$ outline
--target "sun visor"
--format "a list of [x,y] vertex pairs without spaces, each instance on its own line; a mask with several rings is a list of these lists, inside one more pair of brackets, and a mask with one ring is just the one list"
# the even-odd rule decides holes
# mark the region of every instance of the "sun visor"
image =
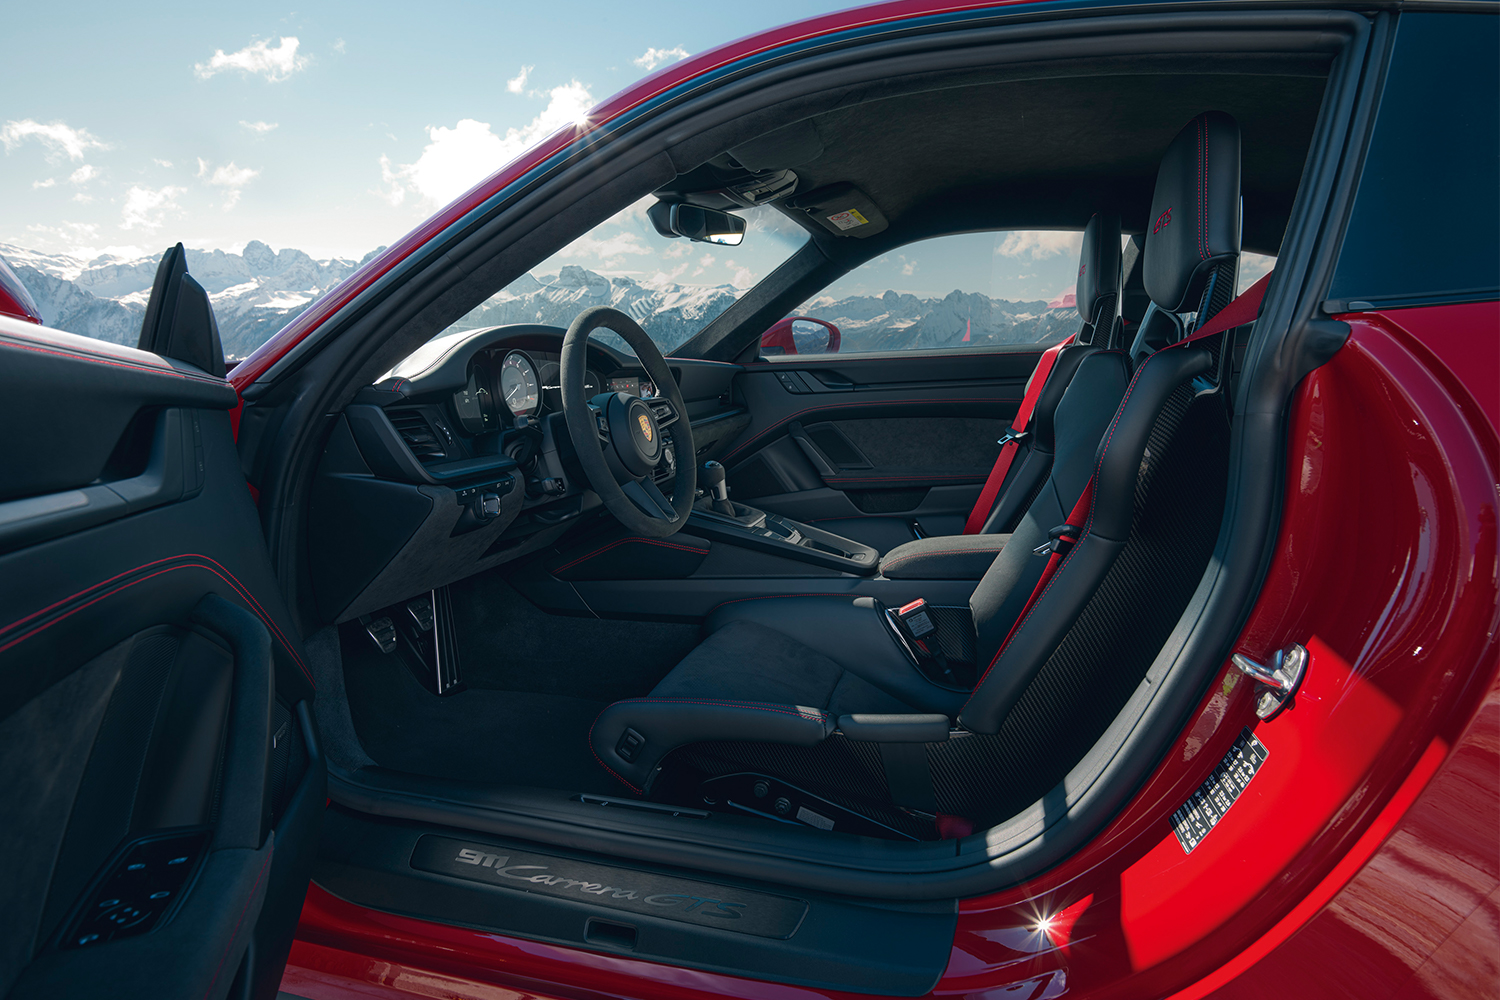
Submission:
[[888,226],[886,218],[874,202],[852,184],[842,183],[824,187],[786,202],[792,208],[806,212],[824,228],[834,235],[864,238],[883,232]]

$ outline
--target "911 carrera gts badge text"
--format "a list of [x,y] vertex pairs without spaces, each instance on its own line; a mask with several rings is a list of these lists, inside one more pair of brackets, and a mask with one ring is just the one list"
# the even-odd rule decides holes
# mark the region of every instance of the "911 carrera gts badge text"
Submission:
[[465,848],[459,850],[454,860],[462,863],[492,868],[497,876],[538,885],[556,886],[598,896],[608,895],[613,899],[640,899],[648,905],[666,907],[681,907],[688,913],[703,908],[706,916],[727,919],[740,919],[740,910],[749,904],[678,893],[658,893],[642,896],[636,890],[551,874],[547,865],[509,865],[509,857]]
[[486,845],[427,834],[418,840],[409,863],[413,869],[490,885],[489,891],[518,891],[552,897],[560,901],[551,905],[591,905],[766,937],[785,938],[795,931],[807,909],[806,901],[638,870],[540,854],[499,845]]
[[1224,817],[1228,810],[1244,791],[1268,756],[1268,749],[1247,729],[1243,729],[1230,750],[1208,778],[1171,817],[1172,827],[1185,853],[1190,853]]

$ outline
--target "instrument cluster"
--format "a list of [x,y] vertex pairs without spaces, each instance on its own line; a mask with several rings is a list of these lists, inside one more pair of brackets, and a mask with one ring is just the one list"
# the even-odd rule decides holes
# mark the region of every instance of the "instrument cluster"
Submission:
[[[476,435],[500,430],[518,424],[521,418],[533,419],[546,411],[561,411],[560,360],[556,355],[512,349],[477,353],[470,366],[467,385],[453,394],[452,404],[455,415],[466,433]],[[647,399],[655,395],[655,388],[643,373],[622,372],[613,374],[606,383],[596,371],[588,370],[585,376],[585,394],[591,397],[602,392],[627,392]]]

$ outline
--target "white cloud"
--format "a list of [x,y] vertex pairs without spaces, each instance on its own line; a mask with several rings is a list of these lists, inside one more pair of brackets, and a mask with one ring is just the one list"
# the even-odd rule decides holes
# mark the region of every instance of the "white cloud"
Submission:
[[588,235],[579,238],[560,251],[557,256],[563,258],[576,258],[581,257],[598,260],[609,265],[626,255],[650,255],[653,251],[642,243],[639,237],[632,233],[620,233],[601,239]]
[[1033,231],[1010,232],[996,249],[995,254],[1012,257],[1027,256],[1034,260],[1040,258],[1062,254],[1076,255],[1081,251],[1082,233],[1072,232]]
[[235,70],[251,75],[263,75],[268,81],[275,82],[285,79],[308,64],[308,58],[297,55],[299,38],[283,36],[273,49],[265,39],[258,40],[238,51],[227,54],[219,48],[207,62],[195,64],[194,71],[199,78],[207,79],[221,72]]
[[689,55],[686,49],[680,46],[668,49],[649,48],[643,55],[633,60],[634,64],[649,71],[653,70],[661,66],[684,58]]
[[56,178],[47,178],[47,179],[33,182],[32,185],[33,189],[40,189],[53,187],[56,183]]
[[735,287],[740,288],[747,288],[755,283],[755,276],[751,269],[746,267],[739,267],[735,271],[730,283]]
[[507,80],[506,85],[506,89],[512,93],[523,93],[530,73],[535,67],[531,65],[526,65],[521,67],[520,71],[516,77]]
[[8,121],[0,129],[0,141],[8,152],[28,139],[34,139],[42,144],[47,151],[47,157],[51,162],[63,155],[74,161],[83,160],[86,150],[91,148],[108,149],[107,145],[92,135],[85,129],[74,129],[59,121],[43,124],[30,119]]
[[338,38],[333,42],[331,47],[334,52],[341,54],[345,53],[346,49],[345,40],[342,38]]
[[228,211],[235,207],[240,197],[242,188],[252,180],[260,175],[260,170],[239,167],[233,162],[216,167],[210,175],[208,162],[199,157],[197,177],[206,178],[210,185],[226,188],[228,192],[223,203],[223,210]]
[[279,127],[279,123],[269,123],[262,121],[253,122],[244,120],[240,120],[239,125],[258,135],[263,135]]
[[1239,294],[1274,268],[1276,261],[1276,257],[1244,252],[1240,255],[1236,294]]
[[90,203],[94,200],[92,196],[83,192],[79,192],[72,196],[72,200],[77,203],[84,204]]
[[173,165],[172,161],[161,159],[157,159],[153,158],[153,162],[158,165],[165,168],[171,168]]
[[70,183],[77,185],[83,184],[97,177],[99,172],[90,164],[85,164],[73,172],[69,178]]
[[168,214],[180,212],[176,199],[185,192],[184,188],[168,185],[157,190],[135,185],[126,192],[120,228],[128,230],[138,228],[150,230],[159,229]]
[[593,101],[586,87],[576,80],[551,90],[546,108],[525,127],[508,129],[503,136],[492,131],[490,124],[472,119],[462,119],[452,128],[430,125],[428,132],[430,141],[414,163],[393,167],[388,157],[382,156],[380,162],[383,183],[390,187],[380,194],[393,205],[401,204],[409,190],[428,204],[446,204],[487,176],[560,128],[583,121]]

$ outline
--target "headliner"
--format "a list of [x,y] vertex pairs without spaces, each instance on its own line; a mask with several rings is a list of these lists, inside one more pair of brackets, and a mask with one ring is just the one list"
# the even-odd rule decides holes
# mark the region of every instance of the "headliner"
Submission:
[[753,152],[756,166],[791,167],[799,177],[799,195],[836,182],[851,182],[879,205],[891,225],[886,232],[864,239],[833,236],[809,220],[800,219],[829,258],[850,267],[903,243],[951,232],[1016,229],[1081,229],[1095,211],[1119,211],[1126,233],[1145,229],[1159,157],[1182,126],[1203,110],[1224,110],[1243,127],[1244,249],[1273,255],[1279,248],[1303,168],[1326,82],[1327,58],[1220,57],[1210,64],[1200,60],[1095,60],[1089,67],[1038,72],[1030,79],[987,80],[936,78],[894,97],[878,94],[808,119],[816,140],[803,123],[748,141],[658,191],[670,197],[719,187],[727,180],[749,176],[732,158],[736,151]]

